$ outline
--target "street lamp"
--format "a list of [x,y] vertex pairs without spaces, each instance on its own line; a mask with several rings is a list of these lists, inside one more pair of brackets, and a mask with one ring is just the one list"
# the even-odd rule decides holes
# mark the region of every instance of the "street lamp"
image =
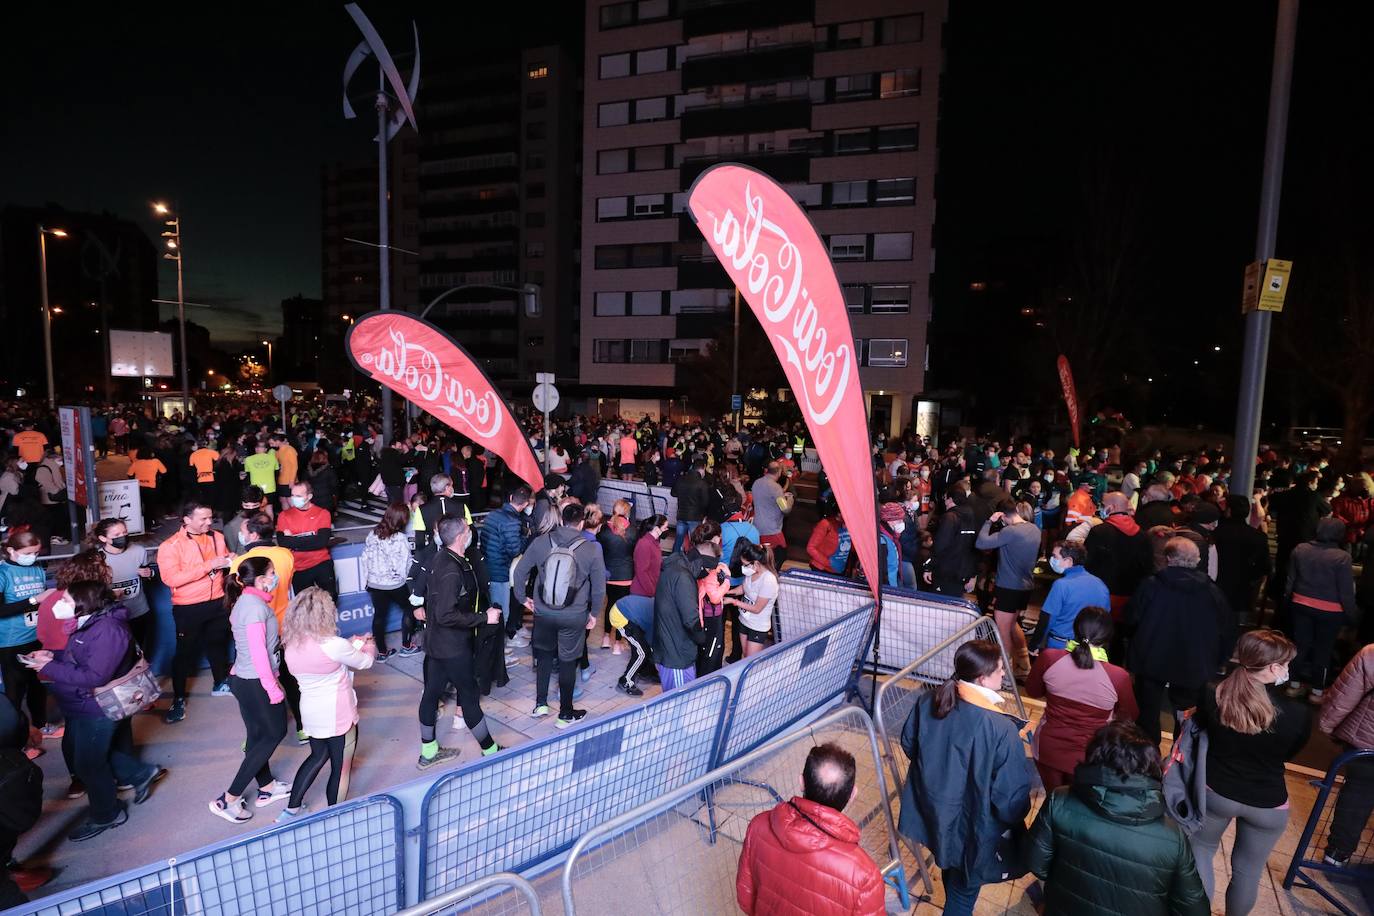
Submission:
[[273,346],[271,342],[267,340],[262,340],[261,343],[266,346],[267,350],[268,363],[267,365],[269,381],[272,376],[272,367],[273,357],[272,352]]
[[51,235],[57,238],[67,238],[67,231],[60,229],[48,229],[40,224],[38,228],[40,263],[41,302],[44,318],[44,336],[47,391],[50,409],[55,407],[55,394],[51,332],[52,315],[54,311],[60,312],[60,308],[50,308],[49,301],[46,255],[46,236]]
[[177,298],[181,361],[182,409],[189,413],[189,392],[188,369],[189,357],[186,338],[183,266],[180,220],[165,203],[155,202],[151,205],[155,214],[164,217],[171,217],[164,220],[165,229],[161,234],[168,250],[163,255],[164,259],[175,261],[177,267]]

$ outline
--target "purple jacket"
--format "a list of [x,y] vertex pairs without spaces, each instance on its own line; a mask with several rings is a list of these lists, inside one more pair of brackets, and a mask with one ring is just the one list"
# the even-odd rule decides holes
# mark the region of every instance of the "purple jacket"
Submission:
[[84,626],[72,633],[65,650],[54,652],[53,661],[42,669],[41,677],[48,682],[65,716],[103,717],[104,713],[92,696],[92,690],[127,672],[130,665],[132,637],[127,623],[129,615],[124,605],[116,605],[98,614]]

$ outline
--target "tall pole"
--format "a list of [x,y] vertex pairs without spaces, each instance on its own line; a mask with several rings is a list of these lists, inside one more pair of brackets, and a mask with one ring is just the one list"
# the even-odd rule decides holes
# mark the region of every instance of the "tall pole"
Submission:
[[[1277,14],[1255,259],[1263,261],[1273,256],[1277,229],[1299,0],[1280,0]],[[1247,314],[1246,320],[1231,491],[1247,497],[1253,492],[1255,457],[1258,451],[1272,316],[1271,312],[1255,309]]]
[[46,230],[40,225],[38,229],[40,252],[40,270],[41,300],[44,324],[44,340],[47,395],[50,408],[55,408],[55,395],[51,333],[51,313],[49,301],[46,259]]
[[183,266],[183,252],[180,229],[180,216],[178,212],[177,218],[177,286],[178,316],[181,356],[182,416],[190,416],[189,397],[189,374],[188,370],[189,356],[187,346],[185,312]]
[[[739,358],[740,336],[740,292],[735,286],[733,308],[733,328],[734,342],[732,368],[732,380],[731,391],[733,408],[733,397],[739,393]],[[734,414],[734,424],[737,432],[741,424],[741,411],[737,412],[732,410]]]
[[[379,65],[379,87],[376,100],[378,131],[378,190],[379,224],[379,307],[382,311],[390,309],[389,216],[387,156],[389,100],[385,92],[385,73]],[[393,438],[393,406],[391,389],[381,385],[383,437],[389,447]]]

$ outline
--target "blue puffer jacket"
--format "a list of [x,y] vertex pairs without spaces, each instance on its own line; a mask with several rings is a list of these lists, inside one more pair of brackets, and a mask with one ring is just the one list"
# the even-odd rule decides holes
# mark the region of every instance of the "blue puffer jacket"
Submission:
[[499,510],[489,513],[481,529],[481,545],[490,581],[494,584],[509,583],[511,566],[515,558],[522,553],[527,545],[523,524],[523,515],[507,502]]
[[104,714],[91,691],[128,672],[137,658],[128,624],[128,611],[123,605],[117,605],[93,615],[84,626],[72,633],[65,650],[53,653],[53,661],[42,669],[41,677],[51,682],[51,690],[65,716],[102,718]]

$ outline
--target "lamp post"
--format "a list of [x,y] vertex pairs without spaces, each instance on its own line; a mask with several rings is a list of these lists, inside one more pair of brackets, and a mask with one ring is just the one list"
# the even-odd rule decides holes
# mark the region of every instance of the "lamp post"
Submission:
[[260,342],[267,348],[268,365],[267,363],[268,380],[269,382],[273,380],[273,371],[272,367],[273,363],[273,346],[271,342],[265,339]]
[[55,408],[55,392],[51,335],[52,311],[49,302],[46,256],[46,235],[52,235],[58,238],[66,238],[67,232],[61,229],[48,229],[40,224],[38,230],[40,265],[41,302],[44,319],[44,339],[47,394],[50,408]]
[[163,254],[164,259],[175,261],[177,269],[177,297],[181,363],[182,410],[189,414],[189,390],[188,369],[189,359],[186,336],[183,266],[179,215],[173,213],[166,204],[159,202],[153,204],[153,209],[156,214],[163,217],[166,228],[161,234],[168,250]]

